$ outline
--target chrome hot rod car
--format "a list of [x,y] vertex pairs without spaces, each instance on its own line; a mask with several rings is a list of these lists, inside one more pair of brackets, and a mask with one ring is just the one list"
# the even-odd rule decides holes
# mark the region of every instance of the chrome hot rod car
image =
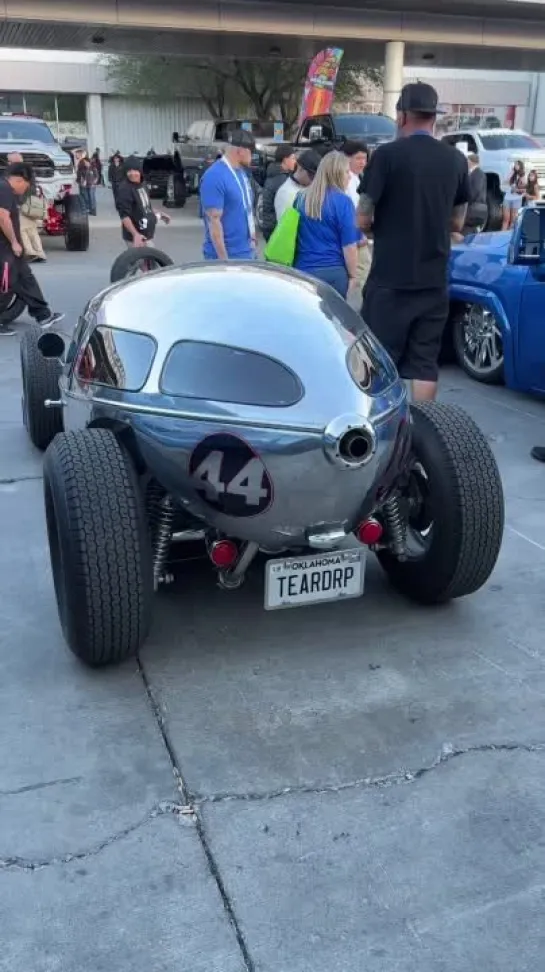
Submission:
[[47,449],[44,466],[45,506],[54,583],[64,635],[72,651],[89,665],[117,661],[138,650],[149,628],[154,590],[172,577],[170,564],[175,543],[199,538],[224,590],[238,589],[255,558],[264,565],[266,610],[359,596],[363,592],[366,552],[373,550],[398,590],[420,602],[434,603],[472,593],[486,581],[497,560],[503,532],[503,495],[495,460],[483,435],[462,410],[437,403],[409,408],[405,387],[388,356],[348,305],[331,288],[292,271],[256,264],[219,263],[166,269],[113,285],[89,302],[69,342],[59,334],[28,331],[22,342],[23,400],[26,425],[34,443]]

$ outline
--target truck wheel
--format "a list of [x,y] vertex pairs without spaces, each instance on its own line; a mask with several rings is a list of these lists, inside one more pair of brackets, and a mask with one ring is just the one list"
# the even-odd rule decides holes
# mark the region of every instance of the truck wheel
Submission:
[[494,190],[490,190],[487,196],[488,210],[488,217],[484,231],[491,232],[502,230],[503,218],[503,201]]
[[4,295],[0,295],[0,314],[3,324],[13,324],[23,312],[26,305],[24,300],[15,294],[9,293]]
[[64,205],[64,212],[65,228],[64,233],[66,249],[70,251],[87,251],[89,247],[89,218],[84,206],[80,197],[76,195],[69,195],[65,198]]
[[175,173],[168,176],[166,197],[164,203],[165,208],[184,208],[187,198],[187,191],[185,177],[183,173]]
[[152,554],[141,494],[130,459],[120,446],[112,432],[106,429],[87,429],[59,435],[47,451],[44,462],[44,488],[46,519],[55,592],[62,629],[70,650],[86,664],[96,667],[119,662],[136,653],[145,640],[151,620],[153,592]]
[[454,320],[452,330],[454,351],[456,359],[461,368],[473,379],[485,384],[499,384],[503,381],[504,365],[503,336],[495,315],[483,305],[469,304]]
[[465,411],[459,407],[435,403],[412,405],[412,451],[414,466],[399,504],[408,517],[407,542],[407,560],[400,560],[389,550],[379,551],[378,558],[394,586],[404,595],[422,604],[436,604],[473,593],[484,585],[496,564],[502,542],[504,523],[504,504],[502,484],[494,456],[484,435]]
[[23,335],[20,345],[20,353],[23,393],[22,398],[23,420],[32,443],[40,450],[45,450],[55,437],[63,428],[62,408],[45,408],[46,399],[59,399],[59,380],[62,370],[62,365],[58,359],[45,358],[39,349],[38,342],[41,332],[39,328],[33,327]]
[[136,247],[127,250],[120,254],[113,263],[110,275],[110,282],[114,283],[173,265],[173,260],[165,253],[152,247]]

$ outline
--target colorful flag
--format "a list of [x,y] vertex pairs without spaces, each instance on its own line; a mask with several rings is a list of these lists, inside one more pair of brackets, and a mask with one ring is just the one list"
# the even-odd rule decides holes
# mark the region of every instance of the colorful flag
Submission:
[[316,55],[310,65],[305,85],[300,113],[299,124],[307,117],[329,113],[332,106],[335,86],[344,50],[337,48],[327,48]]

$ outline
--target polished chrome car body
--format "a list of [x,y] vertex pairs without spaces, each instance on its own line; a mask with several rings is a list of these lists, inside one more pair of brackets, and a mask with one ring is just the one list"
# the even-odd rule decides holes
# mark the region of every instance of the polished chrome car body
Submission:
[[[408,419],[406,390],[389,358],[347,303],[328,287],[288,270],[248,263],[200,265],[157,272],[106,290],[89,303],[75,333],[61,382],[65,430],[118,421],[131,430],[139,456],[177,503],[229,536],[254,541],[272,550],[299,547],[323,532],[345,536],[376,503],[377,490],[387,485],[389,471],[403,447]],[[235,483],[231,491],[221,468],[220,453],[231,454],[231,483],[247,467],[252,481]]]

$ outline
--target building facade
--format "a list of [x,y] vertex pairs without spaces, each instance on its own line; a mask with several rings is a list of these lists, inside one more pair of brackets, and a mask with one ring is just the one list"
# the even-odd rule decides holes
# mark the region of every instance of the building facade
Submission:
[[[193,121],[208,117],[207,109],[197,97],[155,100],[127,98],[116,91],[101,60],[96,55],[61,52],[19,51],[4,48],[0,50],[0,111],[29,113],[44,117],[60,141],[68,137],[85,139],[89,148],[99,148],[103,157],[118,149],[124,155],[135,152],[144,154],[152,148],[158,153],[170,149],[172,131],[184,132]],[[461,70],[456,72],[445,69],[405,67],[405,80],[423,79],[434,84],[445,112],[441,124],[447,128],[459,127],[476,118],[495,116],[503,126],[523,128],[539,137],[545,138],[545,75]],[[380,110],[381,94],[372,88],[363,94],[361,101],[351,106],[355,110]]]

